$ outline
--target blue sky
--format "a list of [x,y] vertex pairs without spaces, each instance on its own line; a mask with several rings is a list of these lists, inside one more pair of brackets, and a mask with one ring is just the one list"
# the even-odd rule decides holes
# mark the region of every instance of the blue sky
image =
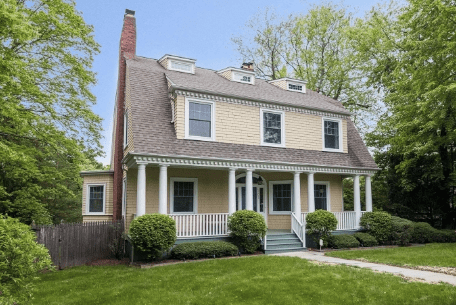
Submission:
[[[197,59],[197,66],[218,70],[230,66],[237,66],[241,65],[239,57],[231,41],[231,37],[241,35],[245,29],[244,25],[257,13],[268,7],[274,10],[276,14],[283,16],[299,13],[306,13],[313,3],[321,3],[319,1],[285,0],[280,1],[264,0],[239,0],[223,1],[219,0],[211,1],[205,0],[183,1],[137,1],[133,0],[125,1],[77,0],[76,8],[82,13],[86,23],[94,26],[96,40],[101,46],[101,53],[95,57],[93,69],[97,74],[98,84],[92,89],[97,98],[97,105],[93,107],[94,112],[103,117],[103,137],[102,142],[106,156],[98,160],[108,165],[110,158],[112,120],[116,90],[117,78],[118,48],[124,13],[126,8],[136,11],[137,33],[137,55],[158,59],[165,54],[173,54]],[[342,3],[350,7],[360,15],[369,10],[377,3],[384,1],[377,1],[347,0]]]

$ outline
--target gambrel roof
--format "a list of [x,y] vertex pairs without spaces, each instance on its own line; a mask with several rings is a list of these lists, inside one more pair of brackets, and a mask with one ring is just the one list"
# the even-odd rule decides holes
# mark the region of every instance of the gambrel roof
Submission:
[[157,154],[168,156],[183,156],[203,158],[219,158],[229,160],[280,162],[325,166],[335,166],[355,168],[378,169],[352,121],[348,118],[347,122],[348,136],[348,153],[340,153],[310,150],[253,145],[235,144],[218,142],[177,139],[174,126],[171,122],[172,114],[168,84],[171,83],[172,88],[195,92],[269,103],[277,105],[290,106],[347,117],[351,114],[337,101],[308,89],[305,94],[281,89],[261,79],[256,79],[255,85],[246,84],[230,81],[219,75],[213,70],[196,68],[195,74],[191,74],[168,70],[159,64],[156,59],[137,57],[127,60],[128,73],[130,88],[131,109],[129,114],[132,124],[134,153]]

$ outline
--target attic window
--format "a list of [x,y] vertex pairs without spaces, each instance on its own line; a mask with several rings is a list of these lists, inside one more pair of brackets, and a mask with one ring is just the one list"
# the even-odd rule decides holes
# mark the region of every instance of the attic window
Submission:
[[252,84],[252,77],[249,75],[244,74],[240,73],[234,73],[234,80],[237,81],[245,83],[249,83]]
[[194,74],[195,72],[195,66],[196,60],[179,56],[171,55],[166,54],[168,55],[165,55],[160,59],[158,61],[163,67],[169,70],[177,71],[187,73]]
[[171,69],[174,70],[186,72],[192,72],[192,64],[188,63],[179,62],[177,61],[171,60]]
[[289,83],[288,85],[288,89],[294,91],[298,91],[302,92],[303,90],[301,89],[303,89],[302,85],[300,85]]

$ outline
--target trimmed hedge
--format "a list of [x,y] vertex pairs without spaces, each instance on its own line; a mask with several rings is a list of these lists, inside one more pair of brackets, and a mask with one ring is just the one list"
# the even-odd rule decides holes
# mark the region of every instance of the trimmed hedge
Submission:
[[355,248],[360,246],[360,244],[358,240],[352,235],[346,234],[343,234],[339,235],[331,235],[328,241],[329,242],[329,246],[336,249],[349,248]]
[[231,232],[230,236],[235,244],[239,247],[243,253],[253,253],[260,247],[261,243],[261,239],[265,237],[267,231],[267,227],[264,218],[261,214],[254,211],[246,210],[239,210],[232,214],[228,219],[228,227]]
[[147,253],[148,259],[155,259],[159,258],[174,245],[176,238],[176,228],[175,221],[167,215],[157,214],[147,214],[136,218],[131,223],[129,231],[131,240],[135,248]]
[[232,256],[237,255],[239,251],[237,246],[228,242],[220,241],[209,241],[205,242],[200,242],[184,243],[177,245],[172,249],[171,256],[177,259],[189,259],[208,258],[215,257]]
[[334,231],[337,227],[338,222],[334,214],[328,211],[324,210],[315,210],[317,211],[307,214],[306,219],[306,225],[307,233],[312,236],[316,243],[319,244],[319,240],[322,239],[326,243],[332,231]]
[[390,236],[391,232],[391,215],[385,212],[366,212],[361,218],[360,225],[366,229],[368,233],[375,237],[379,243],[385,243]]
[[390,240],[392,244],[400,245],[401,246],[405,246],[409,244],[412,238],[413,230],[414,223],[412,221],[402,218],[395,216],[391,216],[391,232],[389,240]]
[[358,232],[353,235],[360,243],[361,246],[364,247],[369,247],[376,246],[378,245],[378,241],[371,235],[367,233]]

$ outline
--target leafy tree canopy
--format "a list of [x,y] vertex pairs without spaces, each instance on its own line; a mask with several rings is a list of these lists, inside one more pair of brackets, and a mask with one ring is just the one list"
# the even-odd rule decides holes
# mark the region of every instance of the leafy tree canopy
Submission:
[[85,23],[80,13],[76,11],[74,2],[63,0],[2,0],[0,7],[0,211],[28,223],[34,220],[38,223],[47,223],[54,220],[51,206],[59,204],[64,199],[75,199],[81,184],[79,172],[84,165],[91,164],[97,166],[94,158],[102,154],[100,142],[101,118],[92,112],[91,107],[95,102],[95,96],[89,91],[96,81],[94,72],[90,71],[93,58],[99,51],[99,46],[93,38],[93,28]]

